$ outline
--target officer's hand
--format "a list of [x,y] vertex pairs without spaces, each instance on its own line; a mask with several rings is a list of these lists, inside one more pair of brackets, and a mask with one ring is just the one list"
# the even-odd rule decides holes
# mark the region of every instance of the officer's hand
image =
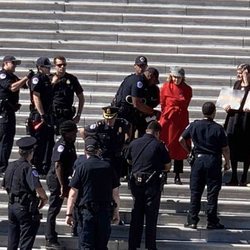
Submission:
[[55,74],[56,75],[53,75],[51,82],[53,85],[57,83],[59,79],[59,76]]
[[65,220],[66,224],[72,227],[73,225],[73,217],[71,216],[66,216],[66,219]]
[[47,202],[48,201],[48,197],[44,198],[40,198],[40,202],[38,206],[38,208],[39,210],[44,207],[44,206]]
[[226,171],[230,170],[231,167],[229,161],[227,164],[227,161],[224,165],[224,171]]
[[63,198],[68,197],[69,191],[70,188],[67,186],[61,186],[60,191],[60,198]]
[[42,114],[44,115],[41,115],[41,121],[46,124],[48,123],[48,116],[46,114]]
[[29,80],[35,75],[35,72],[31,69],[30,69],[28,74],[26,75]]

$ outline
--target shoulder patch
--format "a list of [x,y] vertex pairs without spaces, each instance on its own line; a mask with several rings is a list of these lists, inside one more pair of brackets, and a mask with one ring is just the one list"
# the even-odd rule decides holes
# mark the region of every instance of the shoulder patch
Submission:
[[0,79],[5,79],[6,78],[6,74],[5,73],[1,73],[0,75]]
[[90,124],[90,129],[94,129],[98,126],[96,124],[92,124],[91,126]]
[[64,146],[63,145],[59,145],[57,149],[58,152],[63,152],[64,148]]
[[36,77],[35,76],[32,80],[32,84],[37,84],[39,81],[40,80]]
[[38,170],[33,169],[32,171],[32,175],[36,177],[39,177],[39,175],[37,171]]
[[137,85],[138,88],[142,88],[143,86],[143,84],[140,80],[139,82],[138,80]]

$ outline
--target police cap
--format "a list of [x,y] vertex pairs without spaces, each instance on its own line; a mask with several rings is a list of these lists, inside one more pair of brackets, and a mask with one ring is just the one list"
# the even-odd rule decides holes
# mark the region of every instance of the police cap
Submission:
[[24,137],[16,141],[16,144],[20,149],[25,150],[29,150],[33,148],[37,141],[35,137]]
[[137,57],[136,57],[135,61],[135,65],[147,65],[147,58],[144,56],[139,56]]
[[92,153],[100,148],[100,144],[97,139],[91,136],[87,136],[84,140],[85,144],[84,143],[85,151],[86,151],[90,153]]
[[116,107],[110,106],[105,107],[101,108],[103,109],[103,117],[106,119],[112,119],[117,113],[119,109]]
[[71,120],[67,120],[63,122],[60,126],[60,134],[64,134],[65,133],[74,131],[77,132],[77,125]]
[[20,65],[21,64],[21,60],[18,60],[13,56],[8,55],[3,58],[3,62],[12,62],[17,65]]
[[36,62],[36,65],[39,66],[40,66],[48,68],[52,67],[51,63],[49,59],[50,58],[44,57],[39,57]]

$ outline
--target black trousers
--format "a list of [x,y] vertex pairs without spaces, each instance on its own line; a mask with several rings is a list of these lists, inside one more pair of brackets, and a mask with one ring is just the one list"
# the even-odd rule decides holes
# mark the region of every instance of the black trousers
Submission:
[[188,223],[193,224],[197,224],[199,220],[198,214],[199,214],[201,206],[201,198],[205,187],[207,184],[207,219],[208,223],[216,224],[220,220],[217,216],[217,211],[219,191],[221,190],[222,180],[222,173],[221,171],[222,161],[220,156],[208,155],[198,155],[195,160],[193,165],[191,169],[191,177],[190,182],[191,198],[190,207],[188,217]]
[[46,178],[47,184],[50,192],[49,203],[49,207],[47,215],[46,232],[45,231],[46,240],[53,241],[57,241],[57,235],[58,235],[56,231],[56,218],[57,216],[60,212],[63,202],[64,198],[60,198],[60,185],[58,180],[55,175],[56,174],[51,174],[51,172],[49,172]]
[[81,209],[79,212],[78,237],[79,237],[79,249],[82,250],[107,250],[108,248],[107,246],[111,232],[111,209],[107,207],[108,208],[102,208],[98,211],[97,212],[93,212],[87,209]]
[[8,161],[10,156],[13,144],[15,134],[16,130],[16,122],[15,113],[13,112],[2,112],[4,113],[0,113],[0,173],[4,173],[8,165]]
[[[32,250],[32,249],[38,229],[39,229],[40,221],[37,217],[33,217],[26,206],[23,206],[19,203],[12,203],[14,204],[9,204],[8,211],[9,226],[8,229],[8,250],[17,250],[19,246],[21,250]],[[19,245],[20,242],[20,247]]]
[[33,134],[30,135],[33,136],[37,139],[37,145],[35,149],[34,148],[34,153],[33,157],[32,162],[36,167],[40,175],[41,174],[47,174],[51,164],[51,158],[54,145],[54,127],[52,126],[44,125]]
[[133,178],[132,177],[130,184],[131,192],[133,196],[134,200],[134,205],[132,210],[130,226],[129,235],[129,249],[140,248],[142,233],[143,233],[144,215],[146,220],[145,243],[145,247],[151,249],[156,249],[156,231],[158,215],[161,195],[160,187],[160,183],[158,181],[143,185],[144,186],[137,186]]

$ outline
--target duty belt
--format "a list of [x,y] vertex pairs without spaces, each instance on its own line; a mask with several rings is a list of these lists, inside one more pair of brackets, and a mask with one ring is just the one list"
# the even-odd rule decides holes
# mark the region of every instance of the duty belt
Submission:
[[199,158],[205,156],[212,156],[210,155],[217,157],[219,156],[219,154],[209,153],[198,153],[200,154],[195,154],[195,158]]

